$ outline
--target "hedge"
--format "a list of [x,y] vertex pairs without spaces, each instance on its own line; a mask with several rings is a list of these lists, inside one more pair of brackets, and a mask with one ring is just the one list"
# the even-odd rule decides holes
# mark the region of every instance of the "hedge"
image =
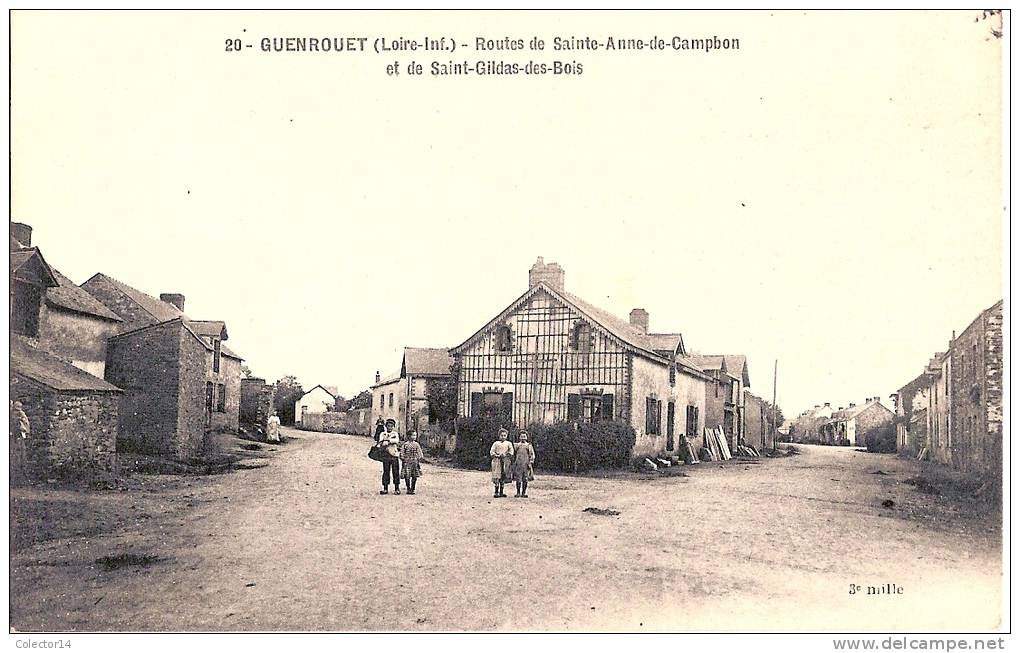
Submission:
[[[559,422],[551,424],[536,424],[529,427],[530,440],[536,451],[536,469],[571,472],[605,468],[622,468],[628,465],[636,440],[635,430],[623,421],[605,421],[593,423]],[[507,419],[476,417],[457,419],[457,441],[454,457],[456,464],[472,468],[485,469],[489,466],[489,452],[492,442],[496,440],[500,426],[508,428],[511,440],[517,442],[519,430],[512,427]]]
[[894,424],[890,423],[877,427],[868,432],[865,439],[867,451],[875,453],[895,453],[897,446],[896,428]]

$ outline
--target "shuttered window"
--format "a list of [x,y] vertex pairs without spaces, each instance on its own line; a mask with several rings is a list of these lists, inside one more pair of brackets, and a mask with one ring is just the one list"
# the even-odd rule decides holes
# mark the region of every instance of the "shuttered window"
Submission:
[[661,432],[662,402],[650,397],[646,399],[646,426],[645,430],[647,435],[659,435]]

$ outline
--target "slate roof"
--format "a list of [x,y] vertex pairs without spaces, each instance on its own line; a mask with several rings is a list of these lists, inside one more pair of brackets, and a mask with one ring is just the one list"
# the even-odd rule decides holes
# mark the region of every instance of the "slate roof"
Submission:
[[[174,305],[156,298],[111,277],[103,273],[97,273],[94,277],[98,277],[108,282],[119,290],[147,312],[155,319],[157,324],[167,322],[179,318],[184,319],[193,333],[200,335],[220,337],[220,333],[208,333],[208,331],[216,329],[215,325],[221,325],[223,333],[222,340],[226,339],[225,323],[221,321],[208,321],[192,320]],[[221,343],[221,354],[239,360],[244,360],[243,358],[231,350],[225,345]]]
[[657,351],[666,351],[675,352],[682,343],[682,338],[681,334],[647,334],[646,337],[651,347]]
[[46,262],[41,253],[38,249],[33,247],[11,251],[9,256],[10,272],[10,276],[13,277],[23,268],[29,265],[31,261],[35,261],[36,265],[40,266],[44,280],[48,286],[55,287],[59,285],[51,267]]
[[[116,334],[111,339],[129,336],[148,329],[164,325],[171,322],[180,322],[183,328],[195,338],[209,351],[214,351],[214,347],[194,330],[191,325],[192,323],[183,317],[178,317],[168,321],[146,325]],[[225,345],[221,344],[221,355],[231,357],[243,362],[243,358],[228,349]]]
[[877,405],[888,411],[888,409],[879,402],[870,400],[861,405],[857,405],[851,408],[846,408],[836,411],[828,422],[840,422],[852,419],[871,407]]
[[395,372],[380,380],[379,382],[374,384],[370,386],[370,389],[389,384],[399,380],[401,376],[400,372]]
[[188,323],[194,332],[201,336],[216,337],[224,340],[228,338],[224,321],[215,321],[189,320]]
[[421,348],[405,347],[401,376],[411,375],[416,376],[440,376],[449,375],[453,360],[447,348]]
[[51,268],[59,286],[51,288],[46,292],[46,301],[50,305],[76,312],[94,316],[113,321],[122,322],[122,319],[87,292],[57,270]]
[[726,372],[735,378],[741,378],[745,387],[750,387],[749,373],[747,367],[746,355],[714,355],[692,354],[691,359],[704,370],[718,370]]
[[20,335],[12,334],[10,338],[10,364],[12,372],[49,388],[60,391],[122,392],[119,388],[101,379],[75,367],[69,363],[49,353],[32,346],[27,339]]

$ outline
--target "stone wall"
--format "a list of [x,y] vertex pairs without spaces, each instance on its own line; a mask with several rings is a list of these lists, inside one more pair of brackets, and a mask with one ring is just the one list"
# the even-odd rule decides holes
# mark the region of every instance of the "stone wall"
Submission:
[[[705,380],[680,372],[676,373],[674,385],[669,384],[669,367],[634,355],[631,393],[630,422],[636,433],[634,456],[647,456],[668,450],[668,407],[670,402],[674,403],[674,432],[672,453],[676,453],[682,436],[686,435],[695,448],[702,447],[706,395]],[[658,435],[646,433],[646,401],[649,397],[662,402],[662,410]],[[696,406],[698,413],[698,423],[691,434],[687,432],[687,406]]]
[[107,348],[106,380],[124,391],[119,417],[120,425],[118,438],[123,449],[150,453],[176,453],[175,441],[178,429],[179,361],[182,328],[180,322],[171,322],[111,339]]
[[268,420],[272,413],[274,400],[274,386],[266,384],[264,379],[258,378],[242,378],[240,382],[239,395],[239,423],[248,426],[255,426],[261,428],[264,433],[267,426]]
[[178,417],[176,434],[172,437],[172,451],[180,460],[185,460],[201,453],[204,447],[206,431],[211,427],[211,415],[206,406],[206,380],[207,350],[204,344],[189,331],[179,326],[177,332],[180,344],[178,361],[179,379],[177,413]]
[[214,398],[210,429],[213,430],[237,433],[239,426],[240,393],[241,371],[241,360],[226,356],[221,356],[219,373],[212,371],[212,352],[206,352],[207,363],[206,380],[212,382],[216,386],[223,384],[225,391],[225,399],[224,412],[217,411],[218,404],[217,399]]
[[997,473],[1001,467],[1002,443],[1002,311],[1000,303],[983,313],[954,340],[951,348],[952,366],[952,378],[950,394],[952,463],[963,471],[979,473]]
[[346,432],[347,421],[344,413],[334,412],[327,412],[323,413],[306,413],[299,426],[300,430],[334,433],[342,433]]
[[[117,442],[119,392],[61,392],[42,386],[16,374],[10,374],[10,399],[20,401],[31,425],[31,434],[26,443],[25,475],[37,477],[60,476],[79,476],[93,481],[109,479],[117,472]],[[12,470],[16,477],[19,470]]]

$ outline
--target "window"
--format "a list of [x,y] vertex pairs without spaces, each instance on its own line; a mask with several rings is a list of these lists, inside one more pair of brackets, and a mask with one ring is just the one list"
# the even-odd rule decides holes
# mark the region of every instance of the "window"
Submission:
[[384,410],[385,406],[385,395],[386,394],[382,393],[379,398],[379,408]]
[[649,435],[660,435],[661,433],[662,402],[653,398],[649,397],[646,400],[646,419],[645,432]]
[[225,384],[219,384],[217,390],[218,388],[217,405],[217,412],[225,412]]
[[675,386],[676,380],[676,375],[677,371],[676,368],[676,364],[671,364],[669,370],[669,383],[670,387]]
[[213,340],[213,346],[214,350],[213,355],[213,372],[219,372],[220,370],[221,344],[218,338]]
[[570,348],[578,352],[585,353],[589,352],[593,350],[593,339],[591,326],[585,322],[579,320],[571,330],[570,337]]
[[496,349],[500,352],[508,352],[512,351],[512,331],[510,327],[506,325],[500,325],[496,331]]
[[393,408],[394,404],[394,394],[390,392],[389,397],[389,408]]
[[582,394],[568,394],[567,403],[567,415],[568,421],[591,423],[612,420],[614,416],[614,394],[589,392]]
[[686,435],[689,437],[696,437],[699,431],[698,414],[698,406],[688,405],[686,411]]
[[511,419],[513,414],[513,392],[487,391],[471,393],[471,403],[470,410],[471,416],[502,417],[507,419]]

